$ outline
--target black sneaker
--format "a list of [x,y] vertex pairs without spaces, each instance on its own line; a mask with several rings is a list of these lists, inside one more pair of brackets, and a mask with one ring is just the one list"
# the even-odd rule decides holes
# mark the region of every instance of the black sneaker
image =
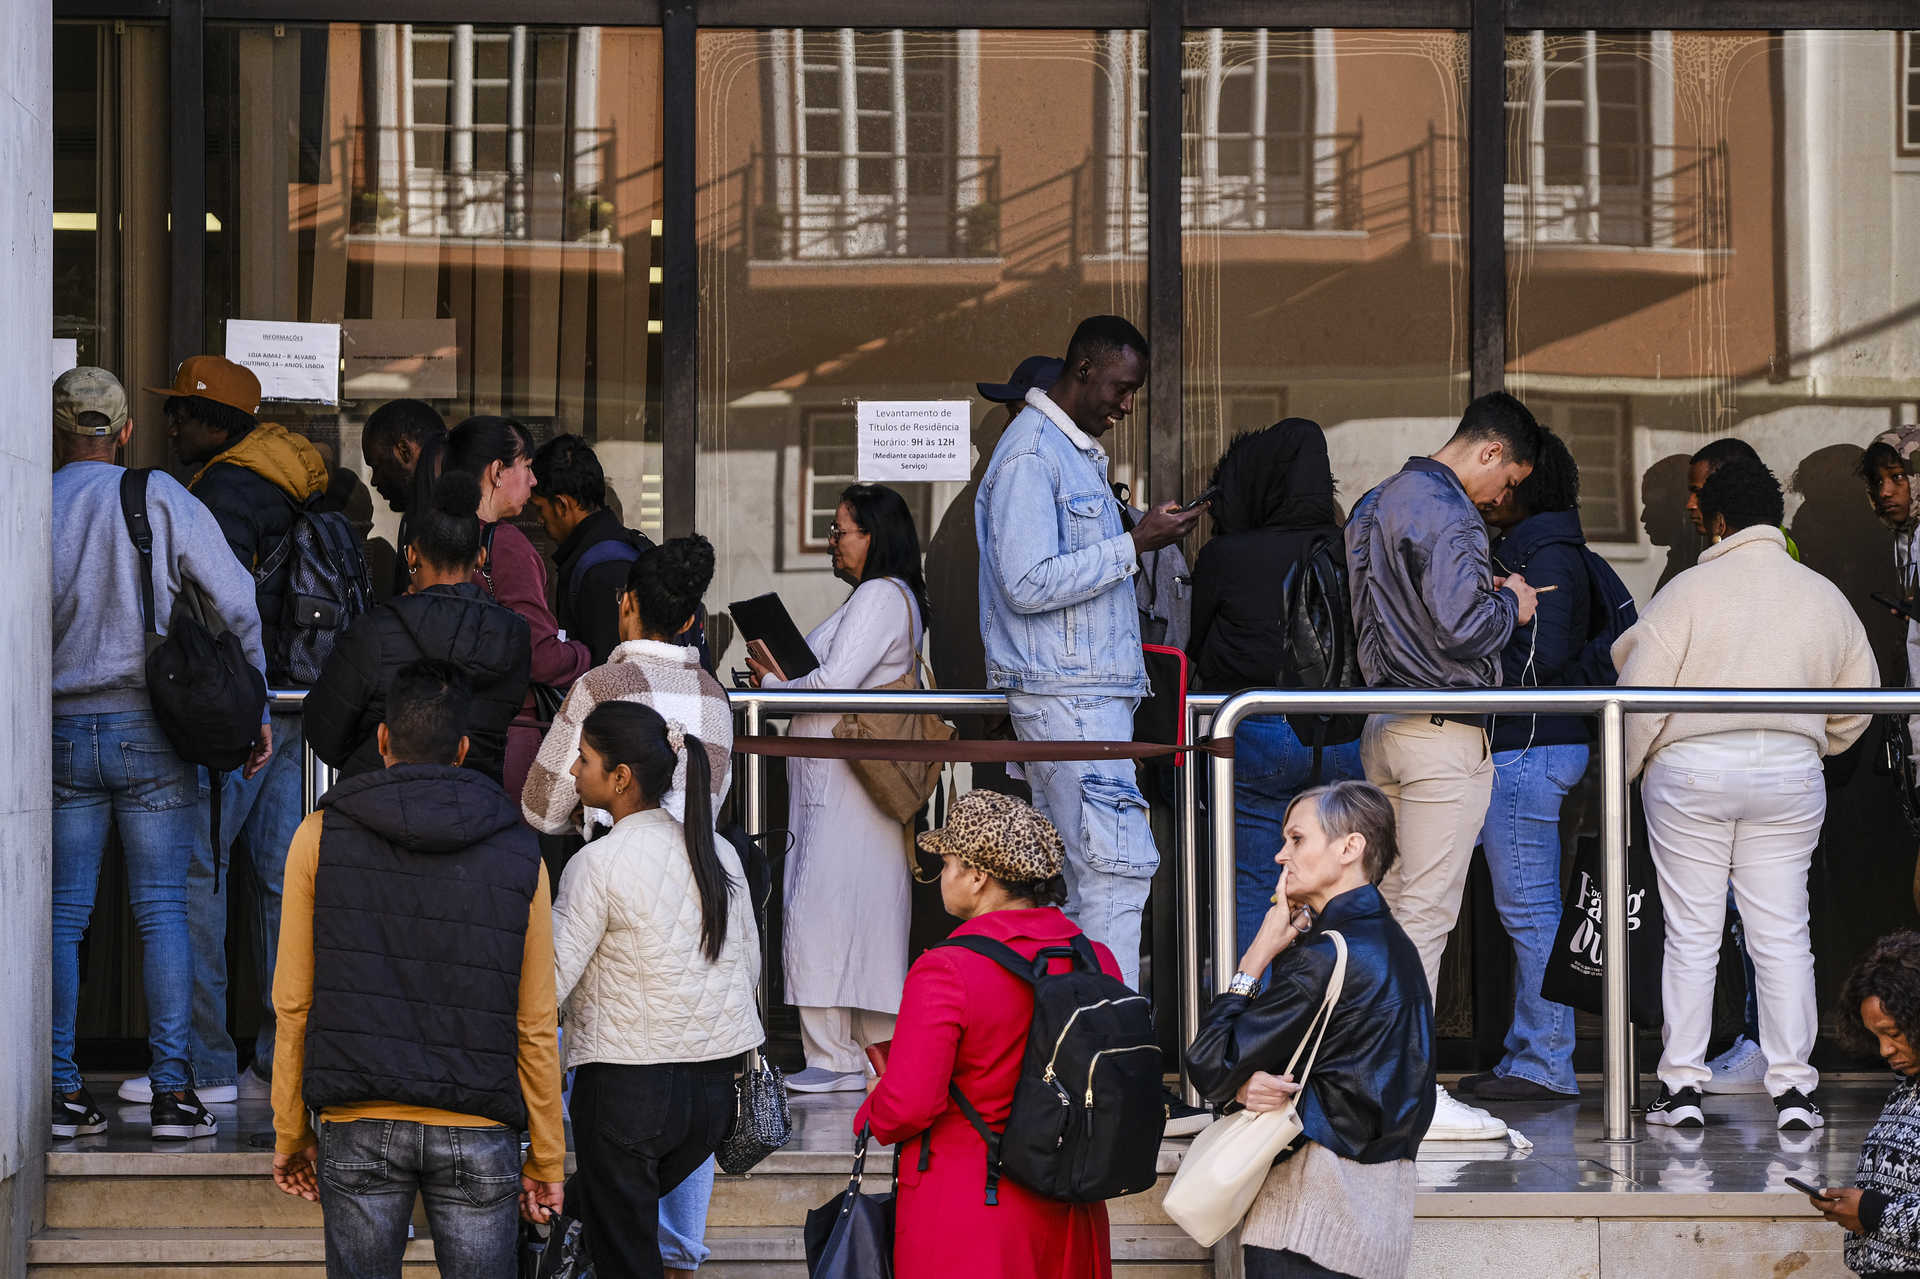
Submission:
[[1824,1127],[1824,1120],[1821,1110],[1809,1096],[1796,1088],[1773,1098],[1779,1130],[1812,1130]]
[[218,1132],[217,1122],[192,1090],[180,1092],[156,1092],[150,1110],[151,1137],[157,1140],[183,1140],[213,1136]]
[[1491,1082],[1498,1077],[1494,1071],[1489,1070],[1463,1076],[1450,1090],[1455,1096],[1475,1094],[1480,1086]]
[[1645,1114],[1646,1122],[1654,1125],[1672,1127],[1704,1127],[1704,1119],[1700,1090],[1690,1087],[1671,1092],[1663,1083],[1658,1097]]
[[1194,1135],[1202,1131],[1214,1121],[1212,1110],[1187,1105],[1181,1096],[1169,1089],[1163,1089],[1163,1107],[1166,1119],[1164,1137],[1184,1137]]
[[69,1097],[55,1088],[52,1099],[51,1133],[55,1139],[70,1139],[81,1136],[103,1133],[108,1129],[108,1119],[97,1107],[84,1086]]

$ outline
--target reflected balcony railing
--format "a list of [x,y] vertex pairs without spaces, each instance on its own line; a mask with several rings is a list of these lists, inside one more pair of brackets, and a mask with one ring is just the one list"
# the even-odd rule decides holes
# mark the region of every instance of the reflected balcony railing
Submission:
[[[1528,141],[1519,155],[1511,155],[1505,193],[1505,233],[1508,243],[1538,247],[1590,246],[1719,252],[1730,249],[1728,171],[1725,145],[1687,146],[1648,141],[1624,143]],[[1463,184],[1454,184],[1449,194],[1435,184],[1426,210],[1428,231],[1450,233],[1464,226]],[[1464,154],[1458,138],[1437,134],[1430,142],[1437,156]]]
[[[534,129],[482,124],[464,128],[436,125],[362,126],[342,139],[346,172],[356,175],[348,221],[353,234],[442,239],[610,242],[617,212],[611,197],[617,173],[613,131],[609,129]],[[549,141],[558,134],[566,141],[559,155],[549,155]]]
[[744,171],[741,218],[749,260],[758,262],[855,261],[898,259],[998,259],[1001,255],[1000,156],[945,154],[844,153],[756,153]]

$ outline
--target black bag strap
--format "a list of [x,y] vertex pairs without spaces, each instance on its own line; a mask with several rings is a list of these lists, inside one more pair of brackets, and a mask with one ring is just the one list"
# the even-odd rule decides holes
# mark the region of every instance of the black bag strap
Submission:
[[990,960],[1031,985],[1037,985],[1048,961],[1055,957],[1071,958],[1082,971],[1099,972],[1100,966],[1090,940],[1082,933],[1074,936],[1067,944],[1042,948],[1030,961],[1012,947],[991,938],[975,936],[953,936],[927,949],[951,948],[967,950]]
[[981,1115],[954,1083],[950,1081],[949,1094],[969,1123],[981,1137],[987,1148],[987,1170],[984,1201],[987,1206],[997,1206],[997,1191],[1001,1173],[1001,1149],[1002,1135],[987,1125]]
[[498,526],[497,522],[483,524],[481,541],[482,557],[479,567],[489,598],[498,602],[493,573],[494,569],[492,554],[494,539]]
[[148,633],[157,634],[153,585],[153,536],[147,509],[148,469],[130,469],[123,472],[119,492],[123,516],[131,539],[141,558],[140,590],[143,625]]

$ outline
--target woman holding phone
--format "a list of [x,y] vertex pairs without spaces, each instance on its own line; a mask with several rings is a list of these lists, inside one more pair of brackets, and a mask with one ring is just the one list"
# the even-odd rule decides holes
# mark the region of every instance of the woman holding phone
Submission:
[[1842,1032],[1859,1047],[1873,1046],[1899,1080],[1864,1138],[1852,1187],[1817,1187],[1809,1197],[1816,1211],[1848,1231],[1843,1250],[1846,1267],[1861,1275],[1909,1275],[1920,1271],[1920,933],[1903,930],[1881,939],[1855,966],[1842,989]]
[[[1436,1094],[1431,1002],[1418,951],[1389,913],[1376,885],[1397,858],[1393,808],[1382,791],[1364,782],[1344,781],[1299,793],[1284,814],[1276,899],[1225,992],[1215,999],[1186,1055],[1191,1080],[1207,1100],[1262,1111],[1282,1109],[1297,1092],[1303,1139],[1272,1168],[1242,1226],[1246,1279],[1405,1275],[1410,1263],[1415,1189],[1414,1155],[1433,1115]],[[1336,969],[1335,930],[1345,939],[1347,956],[1343,984],[1304,1086],[1279,1073],[1312,1028]],[[1272,969],[1272,985],[1261,991],[1260,978]]]
[[[866,1047],[891,1039],[907,970],[911,883],[905,831],[873,802],[846,760],[796,758],[789,761],[790,826],[796,842],[784,865],[786,998],[799,1009],[806,1068],[785,1081],[796,1092],[862,1091],[867,1083]],[[884,686],[913,671],[927,615],[919,542],[911,514],[901,495],[885,486],[857,484],[842,492],[829,536],[835,575],[856,587],[845,603],[806,637],[819,667],[789,681],[760,642],[747,648],[756,688],[849,691]],[[831,737],[840,714],[795,716],[791,736]]]

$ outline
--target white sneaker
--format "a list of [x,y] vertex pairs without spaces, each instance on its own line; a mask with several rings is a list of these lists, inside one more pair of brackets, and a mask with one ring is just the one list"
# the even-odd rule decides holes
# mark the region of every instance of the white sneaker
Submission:
[[1702,1091],[1709,1094],[1756,1094],[1765,1092],[1766,1058],[1759,1044],[1742,1035],[1723,1053],[1707,1063],[1712,1077],[1702,1085]]
[[[152,1104],[153,1092],[150,1078],[146,1076],[135,1076],[122,1081],[117,1090],[118,1097],[123,1101],[140,1104]],[[234,1102],[238,1095],[238,1087],[234,1083],[195,1089],[199,1102],[209,1104]]]
[[1442,1086],[1436,1086],[1436,1109],[1430,1126],[1423,1139],[1427,1141],[1484,1141],[1505,1139],[1508,1132],[1507,1125],[1496,1116],[1458,1101]]
[[272,1095],[271,1081],[261,1076],[250,1066],[241,1072],[236,1086],[238,1100],[270,1100]]

